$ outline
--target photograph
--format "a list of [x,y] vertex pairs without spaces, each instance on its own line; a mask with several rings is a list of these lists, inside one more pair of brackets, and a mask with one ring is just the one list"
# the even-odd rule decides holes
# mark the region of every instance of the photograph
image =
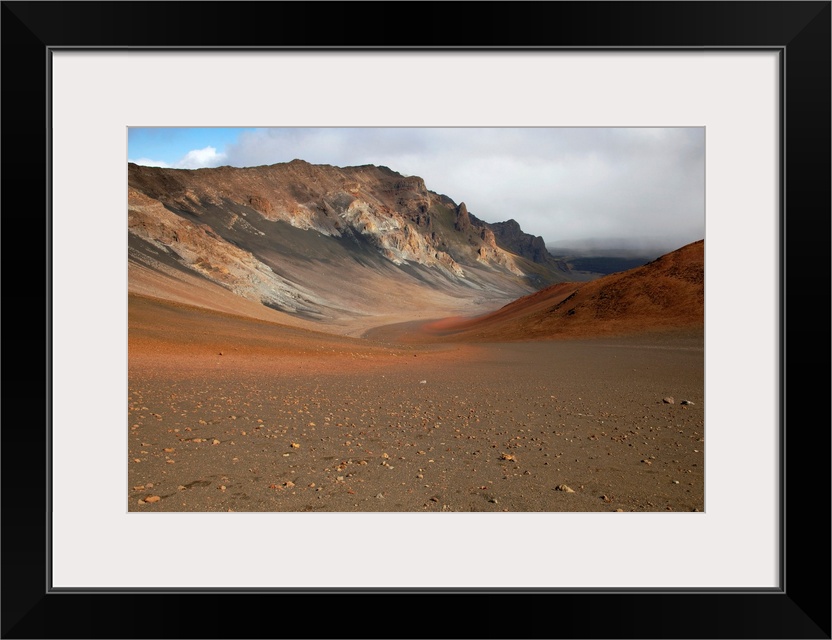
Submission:
[[704,512],[705,128],[172,128],[128,129],[128,258],[129,366],[128,510],[132,512]]

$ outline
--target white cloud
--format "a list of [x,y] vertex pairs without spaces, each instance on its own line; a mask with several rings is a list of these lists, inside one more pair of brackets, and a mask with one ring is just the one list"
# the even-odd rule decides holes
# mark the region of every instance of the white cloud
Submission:
[[128,161],[139,165],[166,168],[189,169],[194,169],[219,166],[226,162],[227,157],[225,153],[218,153],[215,147],[208,146],[204,148],[192,150],[187,153],[179,160],[172,164],[147,158],[132,159],[128,159]]
[[171,165],[163,161],[159,161],[146,158],[140,158],[138,159],[128,159],[128,162],[133,163],[138,165],[154,167],[171,168]]
[[175,164],[176,168],[194,169],[208,167],[215,167],[220,165],[226,160],[226,153],[218,153],[215,147],[208,146],[202,149],[191,150],[181,159]]

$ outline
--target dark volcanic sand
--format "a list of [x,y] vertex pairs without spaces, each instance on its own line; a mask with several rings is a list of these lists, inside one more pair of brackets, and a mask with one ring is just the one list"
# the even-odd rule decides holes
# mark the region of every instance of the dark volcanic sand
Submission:
[[[552,512],[704,510],[704,345],[701,331],[636,337],[470,345],[394,345],[335,338],[324,348],[314,344],[267,347],[253,339],[244,351],[206,339],[186,349],[146,331],[131,317],[129,391],[129,450],[128,503],[129,511],[279,511],[374,512],[477,511]],[[671,395],[675,404],[661,401]],[[564,484],[575,492],[557,489]]]

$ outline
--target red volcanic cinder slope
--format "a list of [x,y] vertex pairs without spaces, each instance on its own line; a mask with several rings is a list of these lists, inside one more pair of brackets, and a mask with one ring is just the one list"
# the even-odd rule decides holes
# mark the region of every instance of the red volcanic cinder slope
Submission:
[[665,255],[644,266],[585,283],[560,283],[519,299],[490,314],[472,319],[449,319],[426,324],[422,328],[423,332],[438,339],[495,341],[510,340],[534,340],[563,337],[586,337],[606,335],[619,335],[659,330],[700,328],[704,326],[704,240],[700,240]]

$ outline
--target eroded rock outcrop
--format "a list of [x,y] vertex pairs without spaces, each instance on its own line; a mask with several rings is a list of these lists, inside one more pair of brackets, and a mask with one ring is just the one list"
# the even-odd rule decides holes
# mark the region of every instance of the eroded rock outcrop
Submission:
[[[129,165],[129,231],[138,238],[162,249],[185,267],[245,297],[290,310],[316,303],[314,291],[305,289],[301,281],[284,278],[280,273],[298,273],[298,261],[285,269],[282,262],[287,254],[295,256],[292,260],[309,260],[332,251],[350,254],[366,268],[372,268],[364,254],[371,246],[378,256],[398,267],[417,266],[431,270],[451,284],[458,282],[485,290],[502,281],[509,289],[534,287],[566,279],[552,265],[541,261],[537,240],[528,242],[515,221],[490,225],[470,214],[464,201],[458,205],[448,197],[428,190],[422,177],[404,176],[388,168],[369,165],[342,168],[294,160],[288,163],[248,168],[224,167],[194,170],[178,170]],[[333,238],[340,245],[321,244],[315,237]],[[531,265],[527,260],[550,267],[550,275]],[[281,224],[306,233],[299,235],[289,234]],[[406,277],[419,277],[409,270]]]

